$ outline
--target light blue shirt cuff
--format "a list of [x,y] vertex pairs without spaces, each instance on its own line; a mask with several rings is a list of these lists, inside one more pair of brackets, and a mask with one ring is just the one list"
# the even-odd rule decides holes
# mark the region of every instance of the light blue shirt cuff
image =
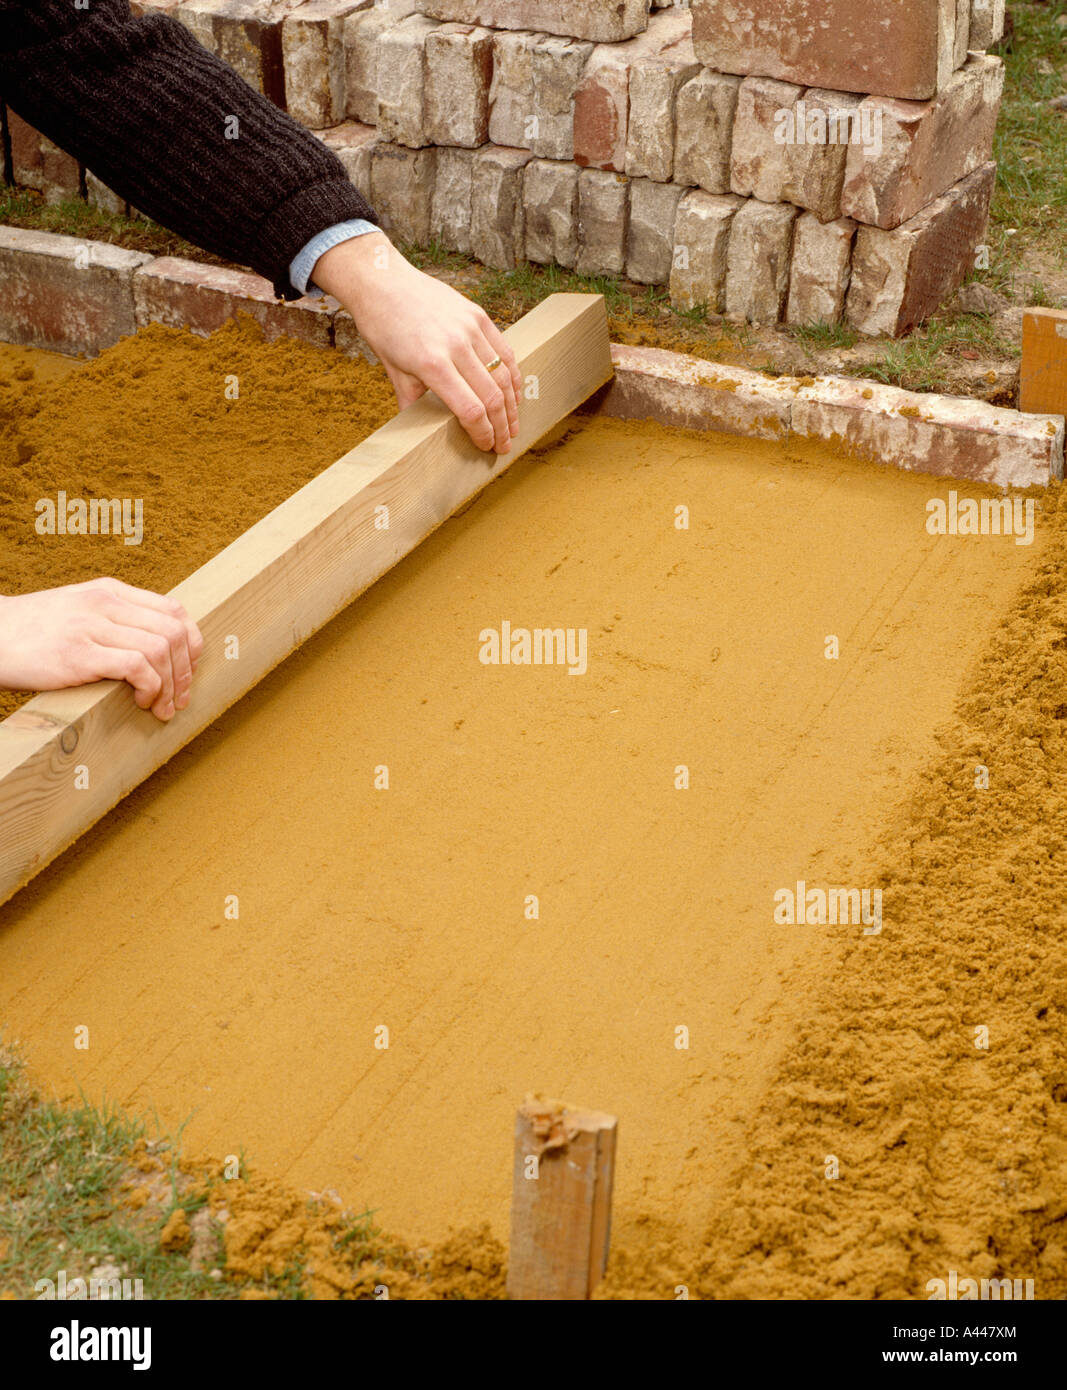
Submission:
[[311,275],[318,258],[332,248],[358,236],[382,230],[378,226],[364,219],[353,219],[326,228],[310,240],[290,263],[289,272],[292,286],[302,294],[312,293],[321,295],[322,291],[311,280]]

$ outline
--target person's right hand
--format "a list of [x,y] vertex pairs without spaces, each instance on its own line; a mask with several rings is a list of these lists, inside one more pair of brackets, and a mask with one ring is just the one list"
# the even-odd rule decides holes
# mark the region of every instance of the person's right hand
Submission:
[[188,704],[191,682],[204,645],[199,630],[177,600],[137,588],[110,577],[25,595],[0,596],[0,686],[38,691],[59,689],[106,679],[126,680],[134,688],[136,703],[165,722]]
[[323,253],[314,265],[313,283],[339,300],[352,316],[358,330],[388,372],[401,411],[430,390],[451,410],[478,449],[506,454],[518,432],[518,406],[523,381],[512,346],[482,308],[444,282],[415,268],[380,230],[351,239]]

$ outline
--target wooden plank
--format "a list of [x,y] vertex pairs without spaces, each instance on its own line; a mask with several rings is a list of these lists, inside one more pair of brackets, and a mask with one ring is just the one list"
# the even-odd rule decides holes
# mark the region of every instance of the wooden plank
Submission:
[[[520,432],[508,456],[487,455],[474,447],[453,417],[436,398],[423,397],[306,485],[173,590],[200,627],[206,643],[189,706],[165,725],[137,707],[128,684],[110,681],[37,696],[0,724],[0,903],[6,899],[312,635],[610,378],[612,371],[605,304],[599,295],[553,295],[507,331],[527,386],[520,404]],[[239,658],[227,658],[227,638],[239,639]],[[388,530],[375,527],[383,505],[389,508]]]
[[537,1300],[587,1300],[604,1273],[608,1255],[617,1129],[615,1116],[575,1108],[537,1096],[528,1098],[516,1116],[510,1248],[507,1287],[510,1299]]
[[1024,311],[1022,335],[1022,358],[1020,370],[1020,410],[1024,412],[1067,415],[1067,311],[1044,308],[1029,308]]

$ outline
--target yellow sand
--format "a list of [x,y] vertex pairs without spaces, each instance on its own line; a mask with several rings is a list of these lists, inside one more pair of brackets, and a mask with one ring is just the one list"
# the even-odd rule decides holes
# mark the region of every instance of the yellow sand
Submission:
[[[934,732],[1041,551],[1004,538],[936,539],[925,534],[925,503],[946,484],[842,460],[821,446],[769,445],[596,419],[554,449],[522,462],[214,726],[0,913],[0,1018],[24,1041],[33,1070],[61,1091],[79,1087],[187,1125],[186,1143],[219,1156],[243,1150],[265,1173],[375,1209],[383,1226],[421,1243],[482,1219],[506,1236],[513,1109],[534,1088],[621,1116],[615,1247],[618,1291],[662,1297],[691,1275],[702,1292],[835,1292],[792,1266],[809,1247],[805,1184],[824,1200],[823,1143],[780,1131],[788,1183],[762,1169],[783,1074],[801,1100],[830,1052],[845,1096],[878,1048],[879,1029],[920,1028],[939,981],[909,967],[918,925],[887,904],[885,929],[774,925],[774,891],[796,884],[874,886],[871,845],[916,775],[940,755]],[[481,665],[478,633],[502,622],[588,629],[589,670]],[[875,1164],[829,1258],[852,1259],[879,1212],[880,1171]],[[820,1026],[819,1010],[874,990],[885,1015],[847,1014],[852,1050]],[[703,1242],[710,1227],[735,1263],[715,1265]],[[841,1289],[870,1295],[859,1273],[841,1268]],[[90,1050],[74,1050],[76,1026],[90,1027]],[[674,528],[677,506],[690,507],[690,530]],[[690,768],[690,789],[675,788],[678,764]],[[524,917],[527,895],[539,897],[539,920]],[[239,898],[239,921],[225,917],[227,894]],[[391,787],[375,790],[375,769],[385,765]],[[839,659],[825,658],[827,636],[840,639]],[[864,1117],[834,1100],[847,1124]],[[890,1224],[882,1243],[907,1237]]]
[[[0,593],[32,591],[109,574],[137,586],[167,591],[393,414],[396,400],[383,370],[291,339],[265,344],[256,323],[244,317],[207,338],[153,324],[86,364],[51,354],[0,344]],[[56,500],[61,490],[70,498],[130,498],[142,501],[144,534],[139,545],[129,545],[114,535],[37,535],[38,499]],[[7,716],[26,696],[0,690],[0,717]]]

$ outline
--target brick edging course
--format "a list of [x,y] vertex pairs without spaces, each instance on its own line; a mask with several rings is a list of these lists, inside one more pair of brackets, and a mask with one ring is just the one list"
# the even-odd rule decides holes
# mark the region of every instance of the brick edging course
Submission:
[[[584,409],[614,416],[653,419],[667,425],[775,439],[792,434],[842,443],[855,455],[890,466],[1010,487],[1024,487],[1063,479],[1064,416],[1020,412],[964,398],[918,393],[851,378],[776,378],[663,350],[612,344],[616,378]],[[241,312],[256,318],[268,338],[295,336],[318,346],[371,356],[347,313],[332,299],[278,303],[268,282],[257,275],[170,257],[150,257],[102,243],[18,228],[0,227],[0,340],[72,354],[94,355],[153,320],[206,335]]]

